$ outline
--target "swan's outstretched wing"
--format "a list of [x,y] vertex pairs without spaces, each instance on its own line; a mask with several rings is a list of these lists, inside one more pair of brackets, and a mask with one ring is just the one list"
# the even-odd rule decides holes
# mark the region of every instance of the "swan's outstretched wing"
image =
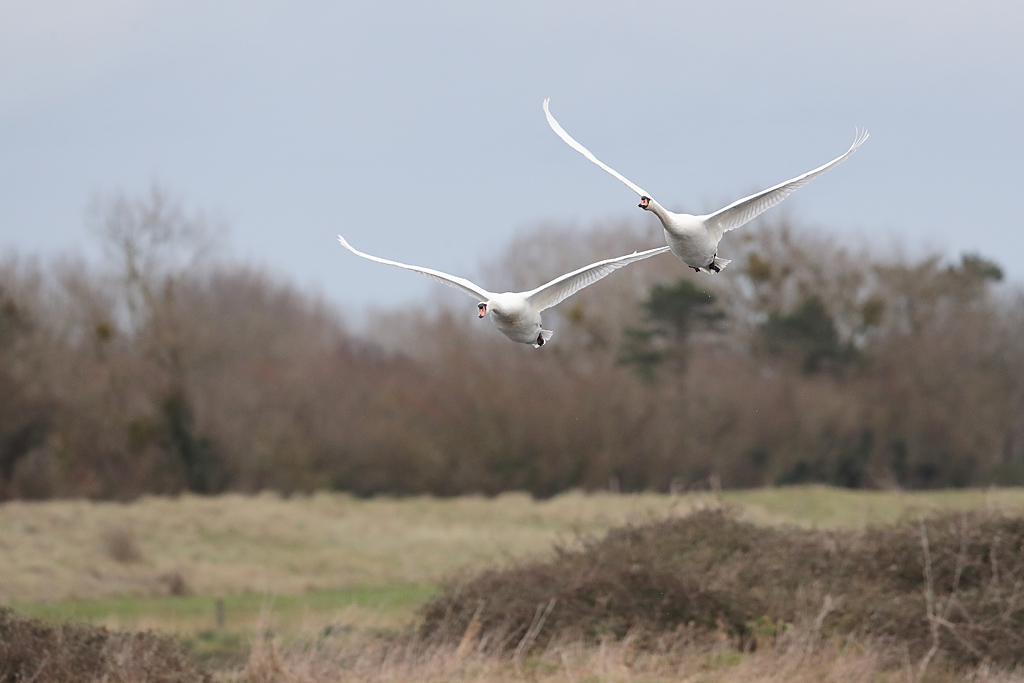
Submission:
[[851,156],[870,135],[866,131],[858,132],[852,145],[845,153],[833,160],[811,171],[755,194],[739,200],[720,210],[705,217],[705,224],[709,233],[718,240],[726,232],[741,226],[789,196],[792,192],[808,183],[813,179]]
[[523,294],[538,312],[554,306],[578,291],[607,276],[612,272],[629,264],[668,251],[670,247],[665,246],[597,262],[561,276],[544,285]]
[[358,256],[381,263],[398,267],[417,272],[444,284],[460,289],[478,301],[486,302],[492,299],[494,295],[466,279],[450,275],[442,272],[427,268],[410,265],[370,255],[357,250],[348,243],[342,236],[338,235],[339,242],[346,248]]
[[550,126],[558,136],[570,146],[582,154],[588,159],[603,169],[622,182],[632,190],[640,197],[651,197],[647,192],[599,160],[588,150],[579,143],[566,132],[554,118],[549,111],[549,98],[544,100],[543,107],[547,120]]

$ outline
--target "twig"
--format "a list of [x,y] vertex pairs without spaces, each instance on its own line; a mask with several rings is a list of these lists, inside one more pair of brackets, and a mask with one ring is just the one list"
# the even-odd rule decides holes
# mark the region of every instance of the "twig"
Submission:
[[921,661],[919,665],[916,680],[920,681],[923,677],[928,665],[939,649],[939,639],[938,624],[935,618],[934,596],[931,558],[927,533],[923,519],[919,521],[921,541],[924,557],[924,567],[926,615],[932,640],[932,646]]
[[468,652],[474,645],[481,628],[481,622],[480,617],[485,605],[485,601],[481,600],[467,627],[456,651],[455,656],[455,664],[459,663]]
[[954,624],[942,617],[936,617],[936,622],[940,625],[948,629],[951,634],[959,643],[979,659],[983,659],[984,657],[983,653],[970,643],[960,636]]
[[513,655],[513,661],[518,669],[518,663],[520,658],[523,653],[533,642],[539,633],[556,602],[556,598],[552,597],[545,608],[542,604],[538,606],[533,622],[518,645]]
[[25,683],[35,683],[35,682],[46,666],[49,663],[50,655],[46,654],[43,658],[39,664],[34,674],[29,679],[25,679]]
[[837,601],[833,601],[831,595],[826,594],[823,601],[823,605],[813,624],[812,636],[816,639],[819,635],[824,621],[830,613],[834,610],[838,603]]
[[825,619],[837,608],[840,600],[834,600],[829,593],[824,596],[822,607],[815,619],[810,629],[806,632],[798,636],[794,641],[793,648],[800,650],[800,657],[795,661],[794,669],[802,666],[814,649]]
[[999,581],[999,570],[997,558],[997,548],[1001,538],[999,533],[997,532],[992,542],[990,550],[990,560],[992,572],[992,585],[997,585]]
[[940,649],[940,626],[944,627],[963,646],[977,656],[981,656],[980,652],[960,635],[956,626],[948,620],[949,613],[955,601],[966,559],[966,516],[962,514],[959,527],[960,546],[957,556],[953,580],[949,595],[942,606],[941,613],[937,615],[930,549],[924,519],[920,520],[920,528],[921,540],[924,557],[924,567],[926,615],[932,640],[932,646],[921,661],[917,674],[917,681],[921,680],[930,662]]
[[1006,607],[1001,616],[1003,621],[1009,621],[1015,611],[1017,611],[1017,602],[1020,592],[1021,582],[1018,578],[1014,583],[1013,589],[1010,596],[1006,600]]
[[941,618],[944,620],[948,618],[950,609],[955,597],[963,572],[964,565],[966,557],[966,535],[965,531],[966,521],[966,517],[962,515],[960,521],[960,546],[957,557],[954,577],[949,597],[948,597],[944,606]]

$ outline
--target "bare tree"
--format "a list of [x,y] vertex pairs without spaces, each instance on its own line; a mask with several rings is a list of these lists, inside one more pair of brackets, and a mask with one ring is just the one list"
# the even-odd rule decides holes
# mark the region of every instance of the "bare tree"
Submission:
[[139,447],[149,442],[177,455],[183,468],[188,487],[194,491],[207,492],[217,487],[215,465],[208,440],[196,433],[186,356],[191,347],[190,332],[177,294],[183,282],[196,274],[215,244],[212,232],[202,214],[188,215],[180,202],[154,184],[144,196],[133,198],[121,193],[95,198],[89,212],[88,226],[97,236],[116,271],[126,330],[147,359],[156,365],[163,377],[154,399],[156,415],[135,425],[135,441]]

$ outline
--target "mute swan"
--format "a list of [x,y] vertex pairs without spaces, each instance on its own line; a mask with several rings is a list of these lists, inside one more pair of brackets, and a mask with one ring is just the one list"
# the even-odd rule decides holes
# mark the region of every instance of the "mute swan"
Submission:
[[553,331],[542,329],[540,312],[554,306],[578,291],[603,278],[615,270],[631,263],[668,251],[669,247],[660,247],[600,261],[561,276],[535,289],[525,292],[491,293],[466,279],[427,268],[410,265],[370,255],[357,250],[339,235],[338,239],[342,246],[361,257],[381,263],[411,270],[463,291],[478,300],[478,317],[483,318],[489,311],[496,326],[502,333],[515,342],[531,344],[536,348],[543,346],[553,335]]
[[602,162],[566,132],[549,112],[549,98],[544,100],[543,107],[548,123],[557,135],[570,146],[623,183],[641,197],[639,207],[655,214],[662,223],[667,241],[674,254],[697,272],[719,272],[731,261],[717,256],[718,244],[725,232],[738,228],[781,201],[794,191],[852,155],[869,136],[866,131],[858,132],[853,143],[845,153],[833,160],[811,171],[735,202],[711,214],[697,215],[671,212],[665,209],[644,190]]

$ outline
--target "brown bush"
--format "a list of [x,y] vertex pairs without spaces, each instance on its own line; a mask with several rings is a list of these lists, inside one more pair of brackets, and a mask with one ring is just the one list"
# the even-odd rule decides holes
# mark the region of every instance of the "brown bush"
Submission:
[[212,677],[189,660],[176,643],[150,633],[121,633],[90,625],[69,623],[54,626],[36,620],[16,618],[10,610],[0,608],[0,683],[16,683],[24,681],[73,681],[86,683],[94,681],[134,683],[182,683],[199,681],[210,682]]
[[116,561],[125,564],[143,561],[143,554],[134,531],[130,528],[125,526],[116,526],[103,531],[102,539],[107,555]]
[[[702,511],[686,517],[613,530],[603,540],[586,542],[581,550],[562,550],[554,561],[488,571],[451,585],[423,609],[422,636],[458,642],[476,612],[482,631],[501,634],[506,648],[516,648],[533,625],[532,643],[542,647],[555,639],[623,637],[630,633],[641,642],[656,643],[658,638],[687,630],[713,638],[726,633],[739,648],[752,649],[768,629],[775,634],[796,623],[823,636],[856,636],[905,645],[913,657],[923,657],[934,648],[961,662],[991,661],[1008,666],[1024,663],[1024,604],[1020,604],[1019,588],[1024,579],[1024,520],[981,513],[936,516],[921,523],[910,521],[857,533],[757,527],[719,511]],[[555,604],[540,627],[538,609],[554,600]]]

